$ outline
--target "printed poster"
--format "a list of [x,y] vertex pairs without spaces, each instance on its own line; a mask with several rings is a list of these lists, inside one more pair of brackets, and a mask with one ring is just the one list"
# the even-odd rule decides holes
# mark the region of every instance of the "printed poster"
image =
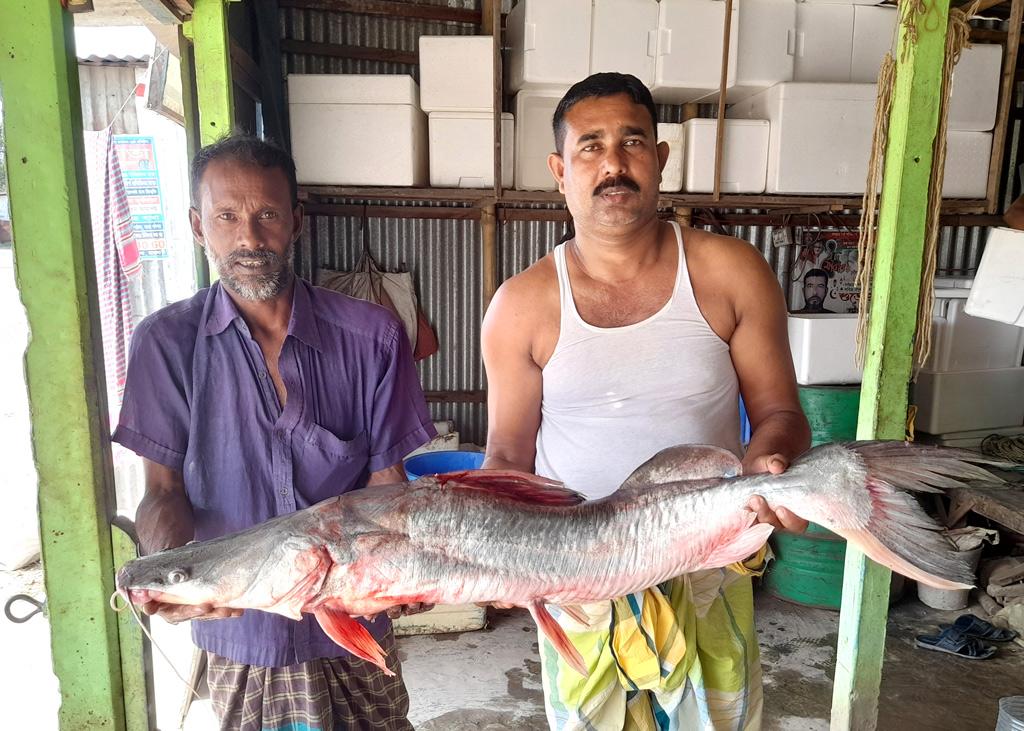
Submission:
[[792,314],[857,313],[860,293],[855,283],[857,268],[859,232],[853,231],[823,230],[806,230],[802,232],[798,255],[792,269],[790,300]]
[[137,135],[115,135],[114,139],[130,210],[136,239],[139,247],[140,257],[144,260],[164,259],[168,257],[166,231],[158,168],[153,137]]

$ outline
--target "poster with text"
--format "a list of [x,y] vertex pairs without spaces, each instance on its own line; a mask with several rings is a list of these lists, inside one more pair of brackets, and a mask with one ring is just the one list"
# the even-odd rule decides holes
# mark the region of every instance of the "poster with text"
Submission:
[[825,230],[804,230],[799,244],[799,253],[792,267],[790,301],[792,314],[857,313],[860,290],[856,285],[859,234],[855,231]]
[[114,139],[132,218],[133,226],[142,259],[163,259],[168,257],[165,223],[158,170],[153,137],[138,135],[115,135]]

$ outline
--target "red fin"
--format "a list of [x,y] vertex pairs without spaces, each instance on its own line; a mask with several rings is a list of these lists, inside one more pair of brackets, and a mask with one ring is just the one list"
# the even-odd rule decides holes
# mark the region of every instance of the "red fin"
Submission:
[[439,485],[448,488],[480,489],[527,503],[554,506],[569,506],[578,504],[584,501],[583,496],[567,488],[560,482],[523,472],[500,470],[473,470],[441,474],[436,476]]
[[529,607],[531,613],[541,630],[555,648],[561,657],[574,669],[584,677],[589,677],[589,672],[585,665],[581,655],[565,634],[560,625],[554,620],[540,601],[535,601]]
[[559,605],[560,609],[579,623],[585,625],[589,625],[590,619],[580,605]]
[[[773,530],[773,525],[765,523],[754,523],[740,529],[735,533],[726,537],[726,542],[714,548],[701,564],[700,568],[718,568],[747,559],[764,545]],[[751,512],[750,520],[756,519],[755,515]]]
[[387,668],[385,660],[385,653],[367,629],[347,614],[342,612],[322,607],[315,611],[314,615],[325,632],[333,641],[352,654],[376,665],[381,668],[386,675],[394,676],[393,672]]

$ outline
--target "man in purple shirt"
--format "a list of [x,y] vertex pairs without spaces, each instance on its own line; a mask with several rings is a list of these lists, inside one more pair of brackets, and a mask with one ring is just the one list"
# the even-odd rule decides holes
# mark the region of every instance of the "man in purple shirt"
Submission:
[[[194,206],[190,212],[193,232],[218,272],[219,282],[144,319],[133,336],[123,408],[113,439],[144,457],[146,490],[135,521],[144,554],[237,531],[354,489],[406,480],[402,457],[435,435],[413,363],[409,341],[400,323],[381,307],[313,286],[295,276],[291,259],[303,224],[293,161],[285,152],[254,137],[229,137],[198,152],[192,168]],[[408,698],[402,681],[388,617],[365,622],[385,651],[397,675],[393,679],[332,643],[311,616],[297,622],[275,614],[210,607],[174,607],[151,603],[143,609],[172,621],[203,618],[192,625],[193,641],[207,652],[212,702],[224,729],[408,729]]]

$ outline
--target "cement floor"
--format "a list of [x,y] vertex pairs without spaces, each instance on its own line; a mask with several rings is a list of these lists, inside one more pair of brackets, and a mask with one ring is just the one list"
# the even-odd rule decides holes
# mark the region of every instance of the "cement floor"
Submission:
[[[545,728],[536,632],[529,614],[522,610],[494,611],[488,629],[472,633],[401,638],[399,650],[411,699],[410,721],[421,731],[525,731]],[[997,656],[982,663],[914,648],[914,635],[932,633],[938,624],[951,621],[962,612],[934,611],[910,597],[893,607],[889,617],[878,726],[881,731],[990,731],[995,727],[1000,696],[1024,694],[1024,648],[1015,645],[1003,646]],[[839,613],[790,605],[761,593],[756,600],[765,689],[765,731],[828,731]]]

